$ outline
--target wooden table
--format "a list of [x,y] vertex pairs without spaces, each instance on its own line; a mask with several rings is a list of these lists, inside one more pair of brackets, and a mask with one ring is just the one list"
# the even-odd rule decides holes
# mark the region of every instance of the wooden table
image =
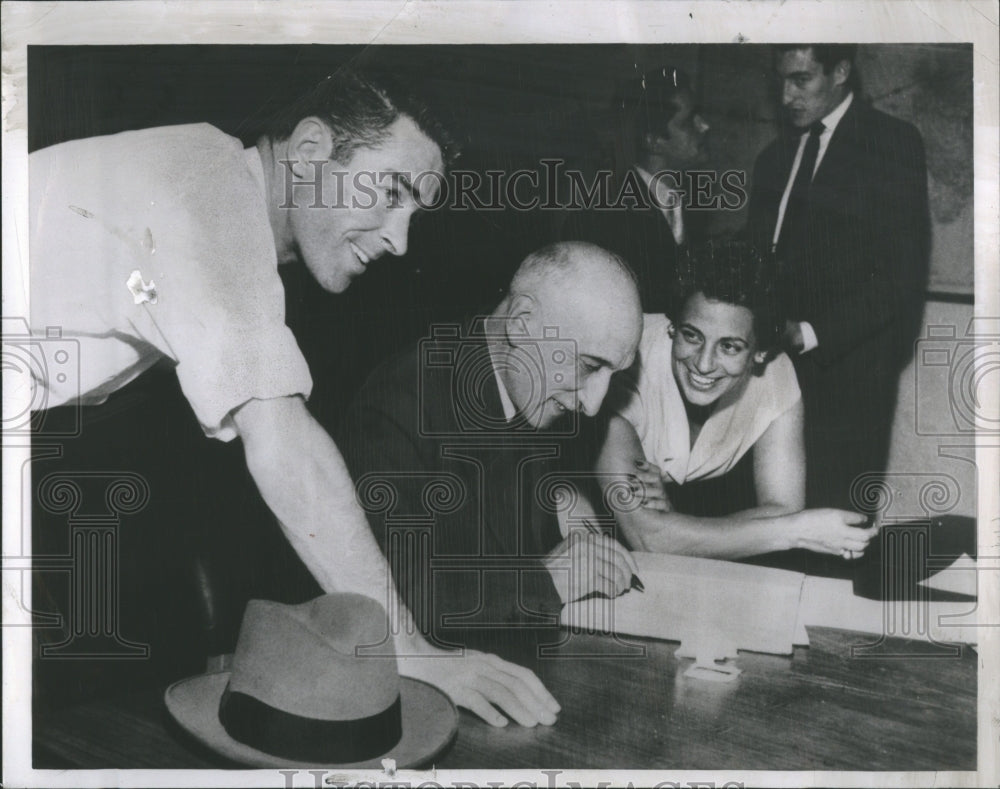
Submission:
[[[442,769],[577,768],[795,770],[975,770],[977,656],[966,646],[959,657],[851,658],[850,645],[871,642],[869,635],[810,627],[810,648],[797,648],[790,658],[742,652],[737,662],[744,672],[733,684],[722,684],[683,677],[690,660],[675,658],[676,643],[629,638],[645,655],[627,656],[624,648],[601,636],[576,636],[557,654],[539,661],[536,670],[564,708],[554,727],[496,729],[463,712],[457,740],[436,766]],[[35,725],[35,768],[214,768],[232,766],[194,743],[169,719],[158,692],[151,692],[63,710]]]

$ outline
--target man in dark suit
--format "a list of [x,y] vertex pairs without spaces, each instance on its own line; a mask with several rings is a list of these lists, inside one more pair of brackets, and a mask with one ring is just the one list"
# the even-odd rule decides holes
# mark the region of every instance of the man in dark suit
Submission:
[[860,474],[885,471],[899,375],[909,359],[920,321],[928,268],[929,232],[926,174],[922,138],[913,126],[873,109],[860,98],[852,45],[795,45],[776,48],[775,63],[787,127],[756,159],[747,226],[759,247],[774,250],[779,268],[779,294],[788,317],[785,340],[796,366],[805,406],[807,465],[807,506],[858,507],[862,502],[850,490]]
[[637,273],[644,312],[664,312],[668,308],[679,259],[693,233],[697,235],[704,213],[689,210],[695,191],[686,174],[707,161],[705,139],[709,126],[700,113],[688,77],[678,69],[667,66],[623,85],[615,99],[615,111],[620,114],[620,156],[626,165],[609,185],[606,202],[585,209],[559,212],[559,238],[588,240],[622,255]]
[[413,350],[383,365],[368,379],[345,417],[342,446],[375,535],[387,556],[404,602],[412,609],[423,632],[437,642],[480,647],[488,643],[514,659],[524,654],[517,647],[557,642],[558,611],[564,603],[595,591],[614,597],[628,588],[635,566],[628,552],[608,536],[572,528],[564,537],[556,512],[561,509],[579,526],[580,509],[569,510],[564,474],[584,424],[599,411],[613,373],[631,365],[641,333],[641,310],[633,275],[618,257],[593,245],[573,242],[552,245],[529,255],[516,272],[506,297],[490,315],[474,319],[467,327],[439,327]]

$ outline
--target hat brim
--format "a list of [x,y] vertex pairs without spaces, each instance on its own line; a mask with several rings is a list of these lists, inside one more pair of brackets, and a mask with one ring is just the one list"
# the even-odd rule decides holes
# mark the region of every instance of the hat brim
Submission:
[[208,748],[237,763],[260,768],[295,767],[381,769],[381,759],[394,759],[398,769],[419,767],[432,761],[450,745],[457,731],[458,713],[450,699],[438,689],[424,682],[406,677],[400,677],[402,736],[397,745],[387,752],[366,761],[340,764],[315,764],[292,761],[255,749],[232,738],[225,730],[218,718],[219,703],[231,673],[227,671],[193,677],[175,683],[166,690],[164,698],[168,710],[181,727]]

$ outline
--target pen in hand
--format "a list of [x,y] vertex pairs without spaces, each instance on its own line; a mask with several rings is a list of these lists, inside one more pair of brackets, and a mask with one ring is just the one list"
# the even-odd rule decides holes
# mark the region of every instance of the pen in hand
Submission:
[[[645,587],[641,580],[635,573],[632,573],[629,586],[626,592],[634,589],[639,592],[645,592]],[[602,536],[603,532],[592,522],[588,519],[584,519],[583,524],[589,532],[598,536]]]

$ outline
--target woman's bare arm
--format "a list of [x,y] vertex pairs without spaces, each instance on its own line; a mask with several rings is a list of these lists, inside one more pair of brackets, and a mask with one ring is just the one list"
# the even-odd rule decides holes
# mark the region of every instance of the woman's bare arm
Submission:
[[[635,550],[730,559],[794,548],[837,554],[845,550],[863,551],[874,532],[850,525],[864,521],[864,515],[833,509],[801,511],[804,497],[804,464],[801,434],[802,411],[799,405],[779,417],[757,443],[755,454],[755,476],[760,506],[724,517],[712,518],[694,516],[645,506],[625,505],[613,496],[607,496],[624,535]],[[615,415],[610,421],[606,439],[598,459],[598,470],[608,484],[636,475],[636,461],[648,463],[632,424]]]

